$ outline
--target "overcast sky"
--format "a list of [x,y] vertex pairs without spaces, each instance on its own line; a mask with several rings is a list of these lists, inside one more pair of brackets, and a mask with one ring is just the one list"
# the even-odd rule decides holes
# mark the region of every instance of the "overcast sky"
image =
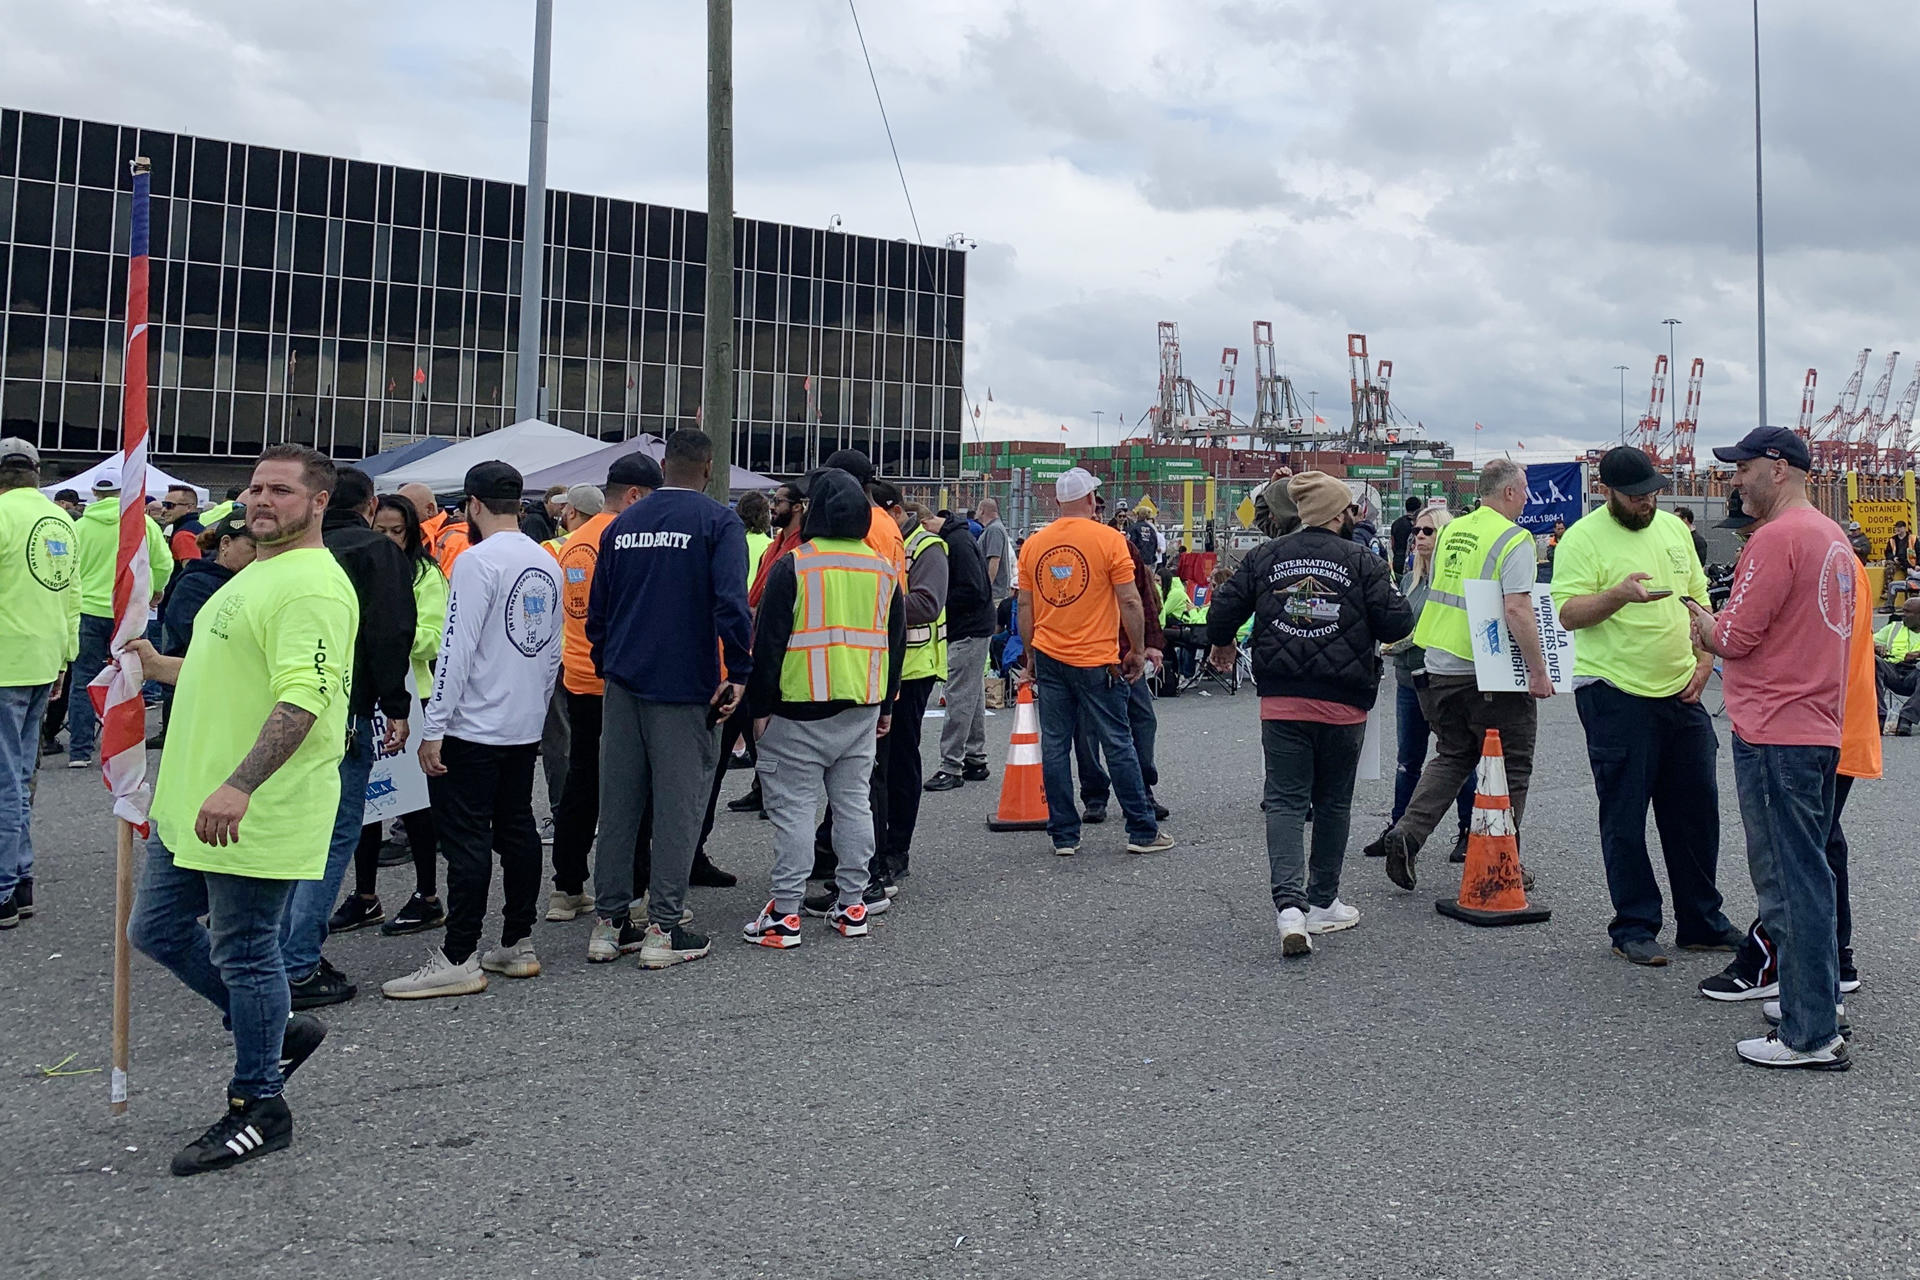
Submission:
[[[1726,0],[1110,0],[867,0],[860,13],[926,240],[960,230],[973,239],[966,376],[986,435],[1093,443],[1096,409],[1108,443],[1156,398],[1156,321],[1179,322],[1190,376],[1211,391],[1223,345],[1241,349],[1238,413],[1252,407],[1251,321],[1272,320],[1283,368],[1334,423],[1346,416],[1345,334],[1360,330],[1394,366],[1395,402],[1463,453],[1516,447],[1542,458],[1616,438],[1622,363],[1629,424],[1643,409],[1652,362],[1676,316],[1679,366],[1706,359],[1701,446],[1737,437],[1756,420],[1751,51],[1747,4]],[[0,99],[20,107],[501,178],[524,179],[532,0],[333,0],[322,6],[235,0],[0,0]],[[1769,417],[1791,425],[1806,367],[1818,367],[1824,413],[1863,345],[1876,349],[1868,384],[1891,348],[1920,355],[1911,308],[1920,261],[1911,227],[1920,211],[1907,90],[1920,43],[1920,3],[1762,0],[1769,250]],[[737,206],[743,215],[891,237],[914,234],[845,0],[738,0],[735,37]],[[556,0],[550,181],[554,186],[693,207],[704,206],[704,6],[693,0]],[[1902,357],[1894,397],[1913,374]]]

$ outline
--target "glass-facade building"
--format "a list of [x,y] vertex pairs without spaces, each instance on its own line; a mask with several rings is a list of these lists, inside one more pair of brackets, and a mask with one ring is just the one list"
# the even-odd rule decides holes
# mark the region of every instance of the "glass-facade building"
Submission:
[[[308,443],[348,461],[423,435],[467,437],[513,420],[524,187],[514,184],[0,108],[0,435],[25,435],[49,454],[89,461],[118,444],[133,156],[151,158],[150,446],[160,462],[245,461],[273,441]],[[961,432],[965,257],[964,252],[741,218],[736,221],[736,463],[770,474],[797,474],[840,446],[863,449],[890,478],[933,480],[958,474]],[[548,198],[542,387],[547,420],[612,441],[694,425],[702,387],[706,214],[556,190]]]

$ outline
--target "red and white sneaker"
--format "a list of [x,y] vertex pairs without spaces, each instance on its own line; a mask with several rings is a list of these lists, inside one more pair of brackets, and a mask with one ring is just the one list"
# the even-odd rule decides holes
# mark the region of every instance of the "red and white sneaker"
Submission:
[[745,926],[743,936],[746,941],[760,946],[778,949],[787,949],[799,946],[802,941],[802,918],[798,913],[776,914],[774,902],[769,901],[756,919]]
[[864,902],[857,902],[848,906],[835,905],[827,914],[829,925],[844,937],[863,937],[869,934],[869,910]]

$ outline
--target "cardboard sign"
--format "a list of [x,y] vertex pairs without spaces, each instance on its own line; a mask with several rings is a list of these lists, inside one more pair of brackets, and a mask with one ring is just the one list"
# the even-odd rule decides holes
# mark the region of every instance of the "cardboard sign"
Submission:
[[[416,730],[401,751],[390,753],[381,752],[380,745],[387,731],[388,718],[376,708],[372,728],[376,753],[367,786],[363,826],[430,807],[426,778],[416,755],[419,736]],[[411,706],[419,708],[419,700],[413,677],[410,670],[405,681]],[[417,710],[410,722],[417,730],[419,715]]]
[[[1506,625],[1500,583],[1485,578],[1465,581],[1464,592],[1469,616],[1471,644],[1478,689],[1488,692],[1526,692],[1529,686],[1525,659]],[[1533,608],[1549,678],[1555,693],[1571,693],[1573,688],[1574,635],[1561,626],[1552,600],[1550,586],[1541,583],[1533,588]]]

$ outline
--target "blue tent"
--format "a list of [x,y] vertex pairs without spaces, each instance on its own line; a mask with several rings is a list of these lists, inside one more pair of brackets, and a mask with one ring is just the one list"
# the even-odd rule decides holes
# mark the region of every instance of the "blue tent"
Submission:
[[372,455],[355,464],[370,476],[376,476],[429,456],[457,442],[453,438],[430,437]]

